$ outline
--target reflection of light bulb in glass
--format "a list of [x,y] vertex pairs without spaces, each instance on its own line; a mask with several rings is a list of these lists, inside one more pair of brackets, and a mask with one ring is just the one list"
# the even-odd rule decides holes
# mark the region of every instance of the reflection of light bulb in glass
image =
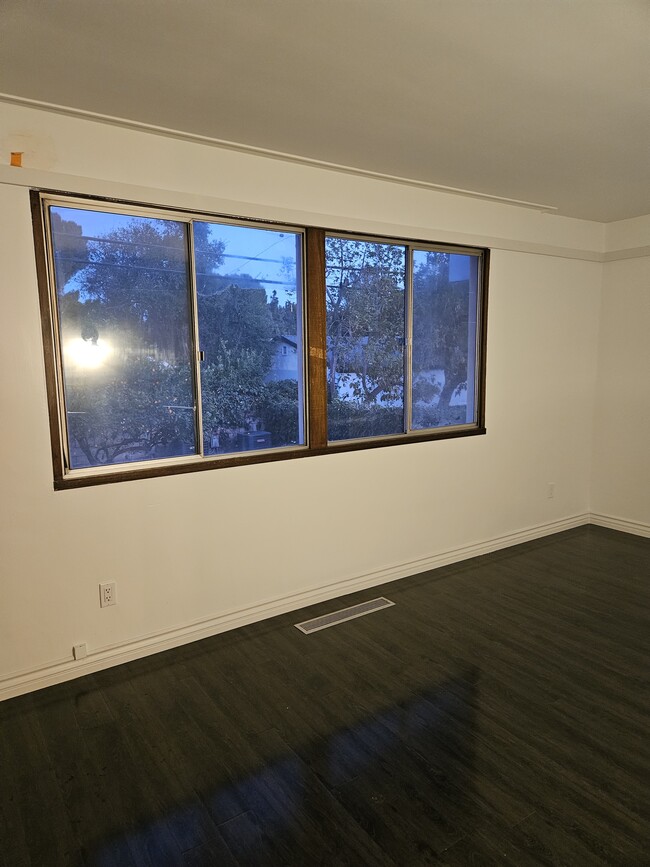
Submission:
[[112,351],[111,347],[105,340],[93,342],[82,338],[76,338],[66,342],[64,348],[64,354],[69,361],[78,368],[89,370],[99,368],[105,361]]

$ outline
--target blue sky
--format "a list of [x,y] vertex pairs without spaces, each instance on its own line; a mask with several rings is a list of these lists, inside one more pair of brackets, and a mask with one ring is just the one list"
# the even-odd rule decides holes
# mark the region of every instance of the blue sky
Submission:
[[[216,274],[247,274],[264,283],[269,299],[275,288],[281,304],[286,300],[296,301],[295,283],[290,283],[283,266],[285,259],[293,262],[293,271],[295,276],[296,244],[296,234],[280,230],[234,225],[211,223],[211,234],[213,240],[221,239],[225,243],[224,259]],[[52,208],[65,220],[71,220],[80,225],[84,236],[101,237],[126,226],[132,221],[133,216],[75,208],[57,207]]]

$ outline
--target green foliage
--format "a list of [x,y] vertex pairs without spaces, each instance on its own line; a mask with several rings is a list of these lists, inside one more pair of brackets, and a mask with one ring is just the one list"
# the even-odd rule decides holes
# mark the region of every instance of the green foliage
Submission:
[[227,276],[228,282],[217,291],[199,297],[200,344],[206,355],[206,361],[201,367],[203,421],[205,448],[209,450],[213,434],[219,436],[220,447],[233,448],[235,431],[247,429],[259,420],[260,412],[259,406],[265,392],[264,379],[270,368],[275,350],[274,338],[277,328],[264,288],[255,280],[247,275]]
[[265,361],[256,350],[240,347],[234,350],[222,343],[217,353],[217,361],[204,363],[201,373],[203,420],[206,448],[209,448],[210,439],[213,434],[221,434],[231,429],[244,428],[256,418],[258,402],[262,395],[264,386],[263,379],[265,368]]
[[257,414],[261,421],[261,428],[272,432],[272,443],[275,447],[299,442],[299,426],[298,419],[299,399],[298,382],[294,380],[282,380],[266,383],[263,387],[256,406]]
[[[413,373],[443,369],[446,381],[440,392],[437,408],[438,424],[454,424],[455,414],[449,406],[452,396],[466,386],[468,357],[469,299],[469,285],[467,280],[449,282],[449,254],[431,251],[413,272]],[[425,400],[426,383],[420,383],[421,392],[415,399]],[[418,417],[419,424],[425,426],[423,419]]]
[[131,358],[120,362],[104,373],[91,376],[66,377],[66,384],[69,432],[85,458],[77,457],[77,464],[93,465],[190,453],[194,451],[194,414],[192,406],[192,386],[190,365],[172,367],[167,363],[148,358]]
[[273,290],[271,298],[268,304],[274,324],[275,332],[276,336],[283,335],[296,335],[298,328],[297,311],[297,307],[296,303],[289,300],[285,301],[284,305],[280,305],[276,290]]
[[404,248],[398,245],[372,243],[328,236],[326,240],[326,293],[328,344],[328,395],[331,402],[339,398],[337,386],[340,377],[350,385],[355,399],[370,405],[382,395],[385,402],[402,398],[403,380],[404,299],[405,261]]
[[[119,331],[123,338],[128,335],[129,351],[139,352],[145,350],[172,363],[189,358],[191,343],[191,334],[188,310],[189,275],[188,266],[188,241],[184,224],[156,219],[134,218],[130,223],[107,234],[102,239],[88,242],[88,265],[76,276],[82,303],[97,302],[87,309],[92,315],[94,325],[100,334],[107,331]],[[221,261],[223,246],[222,242],[212,242],[210,248],[214,267]]]
[[51,228],[54,240],[55,254],[55,266],[56,282],[61,291],[72,277],[84,267],[87,260],[88,250],[87,242],[82,236],[82,227],[73,221],[64,220],[55,209],[51,209]]
[[105,326],[106,318],[102,310],[100,302],[88,300],[84,304],[80,298],[80,291],[76,289],[59,295],[58,303],[62,334],[64,340],[80,337],[85,340],[90,340],[95,344],[99,338],[99,325],[102,326],[104,338],[107,334]]
[[[218,364],[222,359],[228,365],[240,353],[246,354],[251,352],[257,357],[259,364],[259,375],[262,379],[270,366],[274,352],[273,338],[277,333],[264,288],[251,278],[244,275],[236,278],[229,277],[229,285],[219,291],[199,297],[198,308],[201,349],[205,352],[207,362]],[[225,361],[224,353],[228,353],[229,360]]]
[[193,227],[195,274],[197,293],[201,295],[210,291],[210,287],[214,285],[215,276],[214,272],[218,266],[222,264],[225,245],[222,240],[213,240],[211,236],[211,224],[194,221]]
[[[57,284],[65,369],[66,401],[73,465],[112,463],[194,452],[194,404],[191,359],[192,345],[188,300],[189,296],[188,243],[185,225],[171,221],[135,218],[126,225],[107,233],[99,240],[80,241],[82,228],[69,221],[61,221],[66,239],[62,249],[67,255],[74,239],[75,271],[65,255],[57,267]],[[81,340],[90,345],[110,348],[109,359],[98,369],[81,365],[66,357],[66,346]],[[203,254],[203,268],[215,268],[221,261],[223,244],[207,242]],[[56,250],[60,240],[55,235]]]
[[[66,236],[58,281],[63,344],[75,339],[112,345],[111,363],[100,370],[78,370],[71,363],[66,370],[66,391],[71,439],[76,443],[79,463],[97,464],[185,453],[194,449],[193,384],[191,374],[192,337],[188,312],[188,246],[185,225],[170,221],[135,218],[126,225],[108,233],[99,240],[83,241],[80,226],[60,220]],[[262,283],[249,275],[215,275],[223,257],[223,242],[211,240],[209,224],[195,223],[196,276],[201,347],[207,358],[201,369],[203,427],[207,452],[214,434],[231,444],[236,432],[261,421],[272,431],[275,443],[297,440],[298,383],[264,383],[274,356],[276,335],[296,332],[296,307],[291,301],[280,307],[276,297],[268,304]],[[65,288],[72,276],[76,276],[74,288]],[[173,409],[181,404],[191,409]]]
[[336,399],[328,403],[328,435],[331,440],[337,440],[379,436],[403,432],[403,411],[401,407],[388,407],[377,404],[362,404],[351,401]]
[[412,390],[413,402],[416,403],[420,402],[426,404],[431,404],[440,393],[441,389],[438,384],[431,381],[427,378],[422,377],[413,382]]
[[418,429],[433,428],[452,425],[460,425],[466,423],[466,405],[453,405],[455,406],[437,407],[418,407],[416,421]]
[[[98,239],[84,240],[81,227],[52,213],[62,344],[72,339],[113,347],[110,363],[95,371],[67,365],[65,371],[70,433],[82,461],[93,464],[186,453],[194,448],[193,336],[189,311],[188,229],[180,222],[136,217]],[[207,452],[214,436],[233,448],[238,432],[256,427],[270,431],[275,447],[298,441],[299,390],[297,381],[266,382],[281,334],[297,334],[297,303],[288,299],[281,305],[275,291],[268,302],[264,285],[250,274],[216,274],[223,261],[224,242],[213,240],[210,224],[195,223],[196,278],[200,345],[207,358],[201,366],[202,418]],[[402,245],[327,238],[326,281],[329,437],[336,439],[378,436],[403,431],[403,412],[399,404],[403,398],[405,253]],[[434,252],[421,261],[414,274],[414,373],[414,409],[422,426],[457,423],[463,408],[449,408],[449,398],[463,386],[467,374],[468,282],[449,282],[449,255]],[[426,374],[443,369],[446,381],[442,389]],[[350,396],[343,400],[340,385],[347,386]]]

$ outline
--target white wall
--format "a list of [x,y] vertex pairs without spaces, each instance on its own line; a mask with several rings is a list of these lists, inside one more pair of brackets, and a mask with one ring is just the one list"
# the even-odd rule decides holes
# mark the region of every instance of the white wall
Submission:
[[[615,526],[612,519],[639,524],[639,533],[650,526],[650,256],[607,262],[604,267],[603,290],[596,390],[592,511],[598,516],[605,516],[609,525]],[[646,242],[650,242],[650,225],[647,225]]]
[[[7,696],[245,621],[587,521],[590,509],[591,458],[604,232],[600,225],[232,152],[14,106],[0,106],[1,149],[23,142],[26,169],[0,169],[0,255],[5,329],[0,344],[0,395],[2,410],[0,561],[3,574],[0,613],[0,696]],[[57,492],[53,491],[40,327],[28,194],[31,183],[232,213],[443,240],[493,242],[488,331],[487,435]],[[99,610],[98,582],[117,581],[118,606]],[[286,515],[274,508],[278,489],[294,506],[288,534]],[[90,655],[86,663],[72,662],[71,647],[86,641]],[[609,357],[626,328],[623,323],[610,340],[601,334],[601,345]],[[555,499],[546,498],[548,481],[556,484]],[[632,262],[615,264],[635,269],[645,266]]]

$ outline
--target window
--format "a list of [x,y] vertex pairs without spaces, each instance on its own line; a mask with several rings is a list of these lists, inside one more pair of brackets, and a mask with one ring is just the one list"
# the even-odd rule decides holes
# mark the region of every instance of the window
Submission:
[[331,441],[391,435],[404,432],[404,395],[406,248],[400,245],[328,235],[326,239],[327,368],[328,388],[328,436]]
[[480,251],[463,252],[410,244],[361,239],[339,235],[326,236],[326,271],[328,434],[331,441],[392,435],[477,424],[477,301],[479,294]]
[[71,470],[160,458],[195,454],[197,446],[194,402],[188,225],[177,221],[53,206],[50,210],[51,236],[58,317],[58,333],[65,417],[67,463]]
[[[285,363],[281,357],[288,341],[302,348],[302,232],[197,221],[193,222],[198,329],[201,358],[200,370],[201,410],[205,454],[230,454],[254,449],[305,445],[304,392],[303,365]],[[210,446],[216,436],[219,444],[216,448]]]
[[485,307],[487,250],[355,236],[309,228],[293,227],[35,192],[33,198],[56,488],[64,487],[437,438],[483,433]]

